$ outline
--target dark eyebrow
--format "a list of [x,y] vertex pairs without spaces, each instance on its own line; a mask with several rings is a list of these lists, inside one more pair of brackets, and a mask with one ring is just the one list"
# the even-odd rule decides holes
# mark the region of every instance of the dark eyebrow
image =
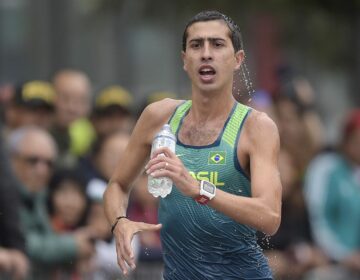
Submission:
[[211,42],[218,41],[225,41],[225,39],[218,37],[219,38],[215,37],[207,37],[209,38],[197,37],[199,38],[194,38],[189,41],[189,43],[195,42],[200,43],[198,42],[202,42],[206,40]]

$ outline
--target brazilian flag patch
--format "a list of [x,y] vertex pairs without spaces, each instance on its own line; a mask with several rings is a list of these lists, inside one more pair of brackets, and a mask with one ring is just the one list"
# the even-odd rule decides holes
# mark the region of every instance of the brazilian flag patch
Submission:
[[212,151],[210,152],[209,153],[208,160],[208,164],[211,165],[222,165],[226,164],[226,152],[224,151]]

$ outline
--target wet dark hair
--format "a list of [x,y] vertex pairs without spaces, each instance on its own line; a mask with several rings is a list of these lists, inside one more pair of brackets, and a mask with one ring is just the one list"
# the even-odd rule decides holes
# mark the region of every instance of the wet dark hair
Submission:
[[187,31],[189,27],[193,24],[197,22],[201,22],[217,20],[223,20],[227,25],[230,31],[230,36],[235,52],[236,52],[243,49],[243,47],[240,29],[236,23],[229,17],[217,11],[202,11],[189,20],[185,28],[182,39],[182,49],[185,53],[186,49],[186,43],[188,35]]

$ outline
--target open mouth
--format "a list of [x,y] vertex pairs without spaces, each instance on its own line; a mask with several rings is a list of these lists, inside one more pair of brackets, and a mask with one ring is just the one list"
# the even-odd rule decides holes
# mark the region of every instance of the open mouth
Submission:
[[211,75],[215,75],[216,73],[215,69],[210,66],[202,66],[201,68],[200,66],[199,73],[202,76]]
[[216,73],[215,69],[213,67],[206,65],[208,66],[201,66],[198,72],[199,72],[200,77],[203,82],[211,82],[213,79]]

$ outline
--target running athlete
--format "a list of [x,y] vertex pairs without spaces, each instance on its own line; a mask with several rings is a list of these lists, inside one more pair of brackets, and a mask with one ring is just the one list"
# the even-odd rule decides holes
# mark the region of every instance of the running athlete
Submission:
[[[194,280],[199,279],[273,279],[266,259],[257,244],[255,235],[256,229],[272,236],[277,231],[281,218],[281,187],[277,162],[279,147],[279,137],[276,125],[267,115],[236,102],[232,94],[234,71],[239,69],[244,59],[244,52],[242,47],[239,28],[230,18],[216,11],[203,11],[190,20],[184,31],[182,56],[184,68],[191,81],[191,100],[185,101],[166,99],[152,104],[145,108],[136,125],[122,160],[114,174],[104,195],[106,215],[112,226],[117,243],[118,263],[124,274],[128,274],[128,267],[135,269],[134,254],[130,244],[135,233],[146,230],[161,230],[164,265],[164,279]],[[155,177],[170,177],[174,184],[172,192],[166,197],[160,199],[159,214],[159,224],[156,225],[134,222],[125,217],[132,183],[142,170],[149,156],[153,137],[165,123],[169,123],[177,138],[176,154],[165,148],[159,148],[145,166],[145,171]],[[166,156],[157,156],[163,152]]]

